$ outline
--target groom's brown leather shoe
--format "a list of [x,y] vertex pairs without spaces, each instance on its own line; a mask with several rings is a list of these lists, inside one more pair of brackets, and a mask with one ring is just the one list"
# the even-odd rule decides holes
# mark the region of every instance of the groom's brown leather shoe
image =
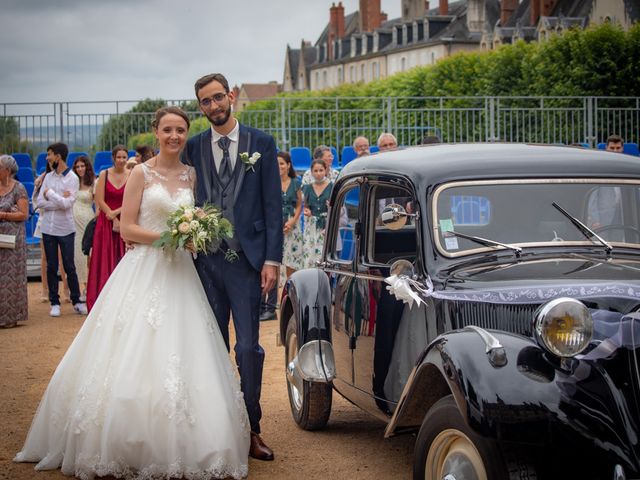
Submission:
[[260,460],[267,461],[272,461],[274,457],[273,451],[268,447],[257,433],[251,432],[250,436],[251,438],[249,455],[253,458]]

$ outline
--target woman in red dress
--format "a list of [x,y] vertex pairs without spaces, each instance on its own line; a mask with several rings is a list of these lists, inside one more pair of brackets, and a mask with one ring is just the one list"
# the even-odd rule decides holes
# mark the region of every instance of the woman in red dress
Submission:
[[100,174],[96,185],[95,202],[99,209],[99,214],[96,222],[91,252],[87,288],[87,306],[90,310],[107,280],[119,261],[125,253],[125,245],[120,235],[120,222],[119,217],[123,199],[124,190],[130,171],[125,168],[128,157],[128,151],[124,145],[117,145],[112,151],[114,166],[104,170]]

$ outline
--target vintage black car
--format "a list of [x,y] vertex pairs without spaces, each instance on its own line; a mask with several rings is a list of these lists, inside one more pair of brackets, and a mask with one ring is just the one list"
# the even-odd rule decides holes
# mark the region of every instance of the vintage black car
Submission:
[[414,479],[640,478],[640,158],[572,147],[511,144],[461,145],[432,145],[382,153],[353,161],[343,168],[332,194],[323,259],[317,267],[294,272],[282,293],[280,335],[286,351],[286,376],[293,419],[300,427],[310,430],[322,428],[329,419],[333,390],[387,423],[385,436],[417,431],[414,462]]

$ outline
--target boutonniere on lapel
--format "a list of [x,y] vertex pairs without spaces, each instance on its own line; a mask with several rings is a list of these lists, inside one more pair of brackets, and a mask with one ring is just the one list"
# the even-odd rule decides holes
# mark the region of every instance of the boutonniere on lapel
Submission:
[[246,171],[250,170],[255,172],[254,166],[261,157],[261,154],[258,152],[254,152],[250,157],[248,152],[243,152],[238,155],[246,167]]

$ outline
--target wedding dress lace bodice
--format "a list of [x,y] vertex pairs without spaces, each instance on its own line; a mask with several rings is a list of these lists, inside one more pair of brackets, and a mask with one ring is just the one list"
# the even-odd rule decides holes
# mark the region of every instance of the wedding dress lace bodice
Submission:
[[195,175],[193,167],[186,166],[169,178],[157,172],[154,168],[144,163],[140,165],[144,174],[144,190],[139,210],[138,223],[143,228],[157,232],[161,232],[167,230],[167,217],[180,206],[194,204],[193,188],[195,180]]

